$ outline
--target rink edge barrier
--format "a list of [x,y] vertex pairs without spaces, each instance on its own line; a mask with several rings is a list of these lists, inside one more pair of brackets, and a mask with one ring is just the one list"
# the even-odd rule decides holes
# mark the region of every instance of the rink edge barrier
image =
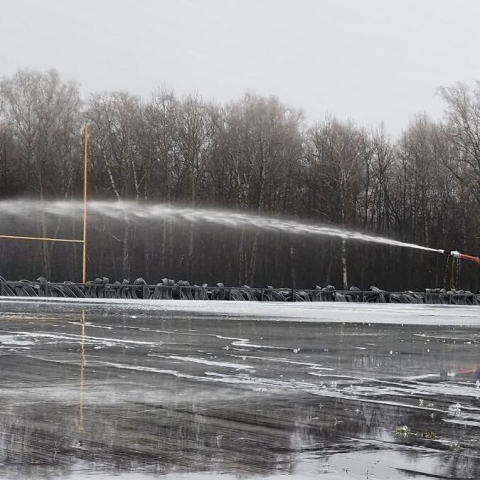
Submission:
[[343,302],[366,303],[395,303],[461,305],[480,305],[480,294],[462,290],[426,289],[422,292],[415,291],[393,292],[382,290],[373,286],[368,290],[361,290],[355,286],[347,290],[337,290],[331,285],[324,287],[316,286],[312,288],[293,288],[287,287],[275,288],[271,286],[261,287],[251,287],[246,285],[238,287],[226,286],[222,283],[218,283],[214,286],[205,285],[190,285],[189,281],[165,279],[154,285],[149,284],[141,277],[132,282],[127,280],[111,283],[107,277],[97,278],[84,284],[67,281],[63,282],[50,282],[41,277],[35,281],[26,280],[9,281],[0,276],[0,296],[4,297],[83,298],[137,299],[152,300],[206,300],[292,302]]

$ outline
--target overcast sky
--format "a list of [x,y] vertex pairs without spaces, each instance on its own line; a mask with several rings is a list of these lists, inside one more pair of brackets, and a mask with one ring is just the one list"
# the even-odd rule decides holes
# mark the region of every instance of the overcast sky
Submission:
[[196,92],[205,99],[225,103],[239,98],[247,91],[276,96],[290,105],[304,110],[310,123],[323,119],[328,112],[343,120],[351,119],[364,126],[376,126],[382,121],[394,136],[398,135],[416,113],[425,111],[439,119],[443,105],[436,92],[438,87],[462,81],[471,84],[480,77],[480,0],[81,0],[12,0],[3,2],[0,20],[0,77],[10,76],[19,69],[56,69],[64,80],[79,81],[84,96],[97,91],[124,90],[146,97],[158,86],[166,85],[180,95]]

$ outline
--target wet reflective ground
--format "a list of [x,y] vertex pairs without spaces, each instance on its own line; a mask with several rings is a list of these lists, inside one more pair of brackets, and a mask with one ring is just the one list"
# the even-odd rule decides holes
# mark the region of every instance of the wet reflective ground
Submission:
[[210,302],[157,302],[154,307],[133,305],[0,301],[0,478],[17,479],[59,478],[74,479],[207,479],[219,474],[226,480],[235,478],[410,479],[480,479],[480,386],[474,371],[480,360],[480,310],[476,307],[453,307],[370,305],[355,307],[316,304],[307,315],[301,306],[249,306],[249,312]]

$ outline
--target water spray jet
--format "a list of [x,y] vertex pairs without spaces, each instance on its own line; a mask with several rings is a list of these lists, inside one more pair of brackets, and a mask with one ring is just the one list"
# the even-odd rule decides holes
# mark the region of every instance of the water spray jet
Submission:
[[[172,222],[183,222],[232,228],[246,228],[298,235],[309,235],[339,238],[350,241],[356,241],[395,247],[399,247],[439,253],[455,259],[469,261],[480,265],[480,257],[449,250],[433,248],[383,237],[348,229],[323,224],[305,223],[297,220],[251,214],[237,211],[219,210],[206,208],[202,209],[176,206],[164,204],[156,204],[131,201],[88,201],[89,217],[93,220],[97,218],[109,218],[113,220],[126,221],[151,222],[157,220],[168,220]],[[83,239],[73,239],[18,237],[0,234],[0,238],[48,240],[54,242],[66,241],[86,244],[86,202],[72,201],[56,201],[38,202],[31,200],[11,200],[9,201],[0,201],[0,209],[3,214],[33,220],[39,217],[40,213],[55,217],[63,217],[78,221],[83,219],[84,229]],[[84,253],[83,262],[83,278],[82,285],[86,283],[85,273],[86,265],[86,257]]]
[[[88,208],[90,219],[97,216],[114,219],[128,219],[141,221],[168,220],[174,222],[188,222],[192,224],[207,224],[233,228],[247,228],[301,235],[312,235],[339,238],[350,241],[356,241],[442,253],[446,251],[383,237],[345,228],[319,224],[259,215],[236,211],[182,207],[168,204],[153,204],[131,201],[88,201]],[[38,216],[41,212],[58,217],[67,217],[79,219],[84,218],[85,205],[77,201],[58,201],[42,202],[13,200],[15,201],[0,201],[0,210],[8,215],[21,216],[25,218]]]

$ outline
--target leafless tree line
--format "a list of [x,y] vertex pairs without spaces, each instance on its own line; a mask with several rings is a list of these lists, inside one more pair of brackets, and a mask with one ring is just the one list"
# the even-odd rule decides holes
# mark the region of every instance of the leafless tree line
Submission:
[[[146,100],[125,92],[105,92],[82,99],[77,83],[64,83],[55,71],[41,72],[24,70],[0,82],[0,198],[27,197],[39,200],[82,197],[82,125],[87,121],[90,129],[89,198],[180,204],[195,207],[210,207],[298,219],[311,223],[325,223],[433,247],[478,252],[480,189],[480,84],[472,88],[462,84],[439,89],[446,111],[441,122],[434,122],[425,114],[414,117],[399,139],[393,139],[382,126],[372,130],[331,117],[309,126],[300,111],[284,104],[276,98],[249,94],[225,106],[203,101],[197,94],[179,98],[171,91],[161,88]],[[480,287],[478,266],[464,265],[462,273],[449,271],[443,257],[413,250],[243,229],[204,227],[165,220],[141,228],[125,218],[113,223],[97,218],[90,232],[89,276],[107,276],[118,279],[142,276],[152,283],[164,277],[188,279],[195,283],[267,284],[303,287],[333,283],[338,287],[356,285],[366,289],[373,284],[397,290],[444,286],[447,278],[473,290]],[[12,278],[46,275],[59,280],[78,279],[78,251],[55,244],[29,244],[0,241],[1,275]],[[30,234],[52,235],[61,233],[65,226],[39,218]],[[3,219],[1,233],[18,233],[17,224]]]

